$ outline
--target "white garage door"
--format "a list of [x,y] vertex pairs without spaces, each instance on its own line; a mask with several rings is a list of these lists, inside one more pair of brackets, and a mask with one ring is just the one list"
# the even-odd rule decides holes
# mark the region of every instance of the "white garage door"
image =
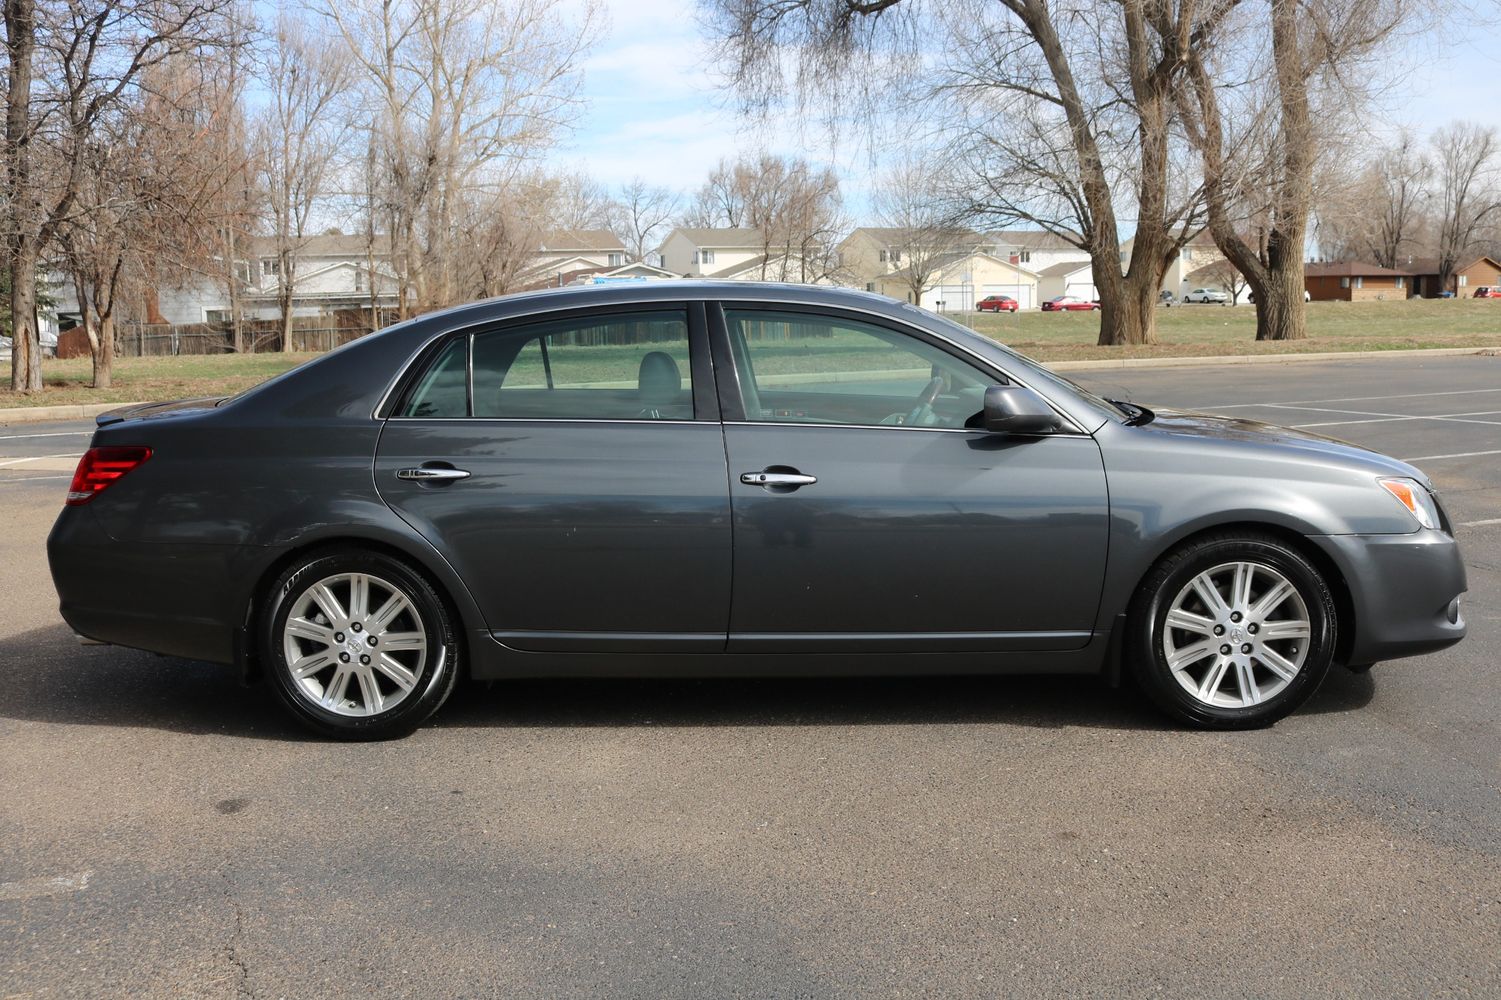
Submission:
[[973,310],[975,300],[973,285],[941,285],[936,288],[936,300],[942,303],[941,312],[952,312]]
[[1017,301],[1020,309],[1024,310],[1033,308],[1035,304],[1033,297],[1033,286],[1029,284],[984,284],[981,290],[981,298],[993,295],[1006,295]]
[[1097,290],[1092,281],[1075,281],[1067,284],[1065,288],[1065,294],[1089,301],[1093,301],[1098,298]]

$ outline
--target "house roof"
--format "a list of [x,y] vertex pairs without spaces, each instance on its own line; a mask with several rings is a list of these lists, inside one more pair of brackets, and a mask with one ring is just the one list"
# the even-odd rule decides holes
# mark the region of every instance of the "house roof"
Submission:
[[[912,229],[901,227],[885,227],[863,226],[852,231],[845,241],[859,234],[865,234],[879,242],[889,245],[903,243],[910,240]],[[986,242],[986,237],[977,231],[961,227],[946,229],[935,227],[935,232],[939,233],[946,243],[969,243],[980,244]]]
[[571,251],[620,251],[625,249],[622,240],[610,230],[594,229],[592,230],[557,230],[546,233],[540,242],[539,249],[548,252]]
[[994,231],[986,234],[986,239],[996,245],[1021,248],[1031,250],[1079,250],[1077,244],[1056,233],[1044,230],[1015,229]]
[[[953,251],[936,255],[927,262],[929,273],[934,274],[951,270],[958,263],[976,257],[983,257],[1022,273],[1036,276],[1040,273],[1023,266],[1011,263],[989,252],[974,249]],[[910,266],[879,276],[879,280],[883,282],[893,279],[904,279],[912,273],[912,267]]]
[[1226,258],[1204,265],[1189,272],[1185,275],[1186,279],[1194,282],[1209,280],[1223,275],[1225,269],[1229,268],[1239,273],[1239,269]]
[[754,228],[694,228],[678,227],[669,234],[668,239],[675,235],[681,234],[696,246],[713,249],[746,248],[759,248],[764,244],[761,230]]
[[[1439,259],[1435,258],[1409,258],[1405,264],[1406,272],[1416,275],[1436,275],[1440,273]],[[1467,270],[1474,265],[1483,261],[1488,261],[1494,267],[1501,268],[1501,263],[1486,255],[1480,255],[1456,264],[1452,270],[1454,274]]]
[[1304,269],[1305,277],[1394,277],[1411,275],[1411,271],[1384,268],[1378,265],[1359,261],[1341,261],[1337,262],[1308,262]]
[[[309,236],[296,243],[295,256],[301,258],[321,256],[364,257],[367,250],[367,237],[362,234],[329,233]],[[275,255],[277,248],[275,237],[253,237],[250,244],[252,253],[257,256]],[[378,256],[390,251],[389,237],[383,234],[376,234],[373,241],[374,254]]]
[[1073,261],[1071,262],[1062,262],[1052,265],[1037,272],[1040,277],[1053,277],[1064,276],[1082,270],[1089,270],[1093,267],[1091,261]]

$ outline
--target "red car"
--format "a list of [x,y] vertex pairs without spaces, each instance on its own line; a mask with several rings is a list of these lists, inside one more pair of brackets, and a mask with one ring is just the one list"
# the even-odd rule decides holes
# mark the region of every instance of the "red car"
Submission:
[[1014,313],[1018,311],[1019,305],[1017,301],[1010,296],[1002,295],[989,295],[976,304],[977,311],[992,311],[998,313],[1002,311],[1006,311]]
[[1052,298],[1043,302],[1041,306],[1042,311],[1077,311],[1098,310],[1100,307],[1099,303],[1088,301],[1072,296],[1065,295]]
[[1476,289],[1472,297],[1477,298],[1501,298],[1501,288],[1489,286],[1481,286]]

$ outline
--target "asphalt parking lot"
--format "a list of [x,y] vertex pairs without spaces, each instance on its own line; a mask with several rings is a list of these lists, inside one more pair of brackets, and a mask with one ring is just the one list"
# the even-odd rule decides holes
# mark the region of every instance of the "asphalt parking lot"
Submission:
[[1176,731],[1132,698],[1081,679],[536,682],[463,687],[433,723],[405,741],[360,747],[316,742],[290,726],[266,692],[239,688],[233,671],[119,649],[78,647],[59,618],[42,547],[88,424],[0,427],[0,562],[7,614],[0,616],[0,997],[121,996],[285,997],[846,996],[1497,997],[1501,987],[1501,357],[1092,371],[1078,378],[1108,395],[1302,426],[1380,449],[1424,468],[1442,490],[1469,564],[1468,641],[1435,656],[1380,665],[1367,676],[1336,670],[1307,707],[1270,730],[1226,735]]

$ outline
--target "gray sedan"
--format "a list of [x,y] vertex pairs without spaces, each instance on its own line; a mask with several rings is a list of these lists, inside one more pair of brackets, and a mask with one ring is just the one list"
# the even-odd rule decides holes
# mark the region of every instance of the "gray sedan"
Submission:
[[355,342],[236,397],[140,406],[103,415],[48,544],[63,616],[82,638],[237,666],[251,679],[265,679],[296,719],[329,736],[361,740],[404,734],[439,709],[459,678],[1037,672],[1128,678],[1177,720],[1213,729],[1268,725],[1304,702],[1331,668],[1435,651],[1463,638],[1464,571],[1447,516],[1423,473],[1388,457],[1305,432],[1102,399],[998,344],[916,307],[853,291],[738,283],[664,282],[523,294],[425,316]]

